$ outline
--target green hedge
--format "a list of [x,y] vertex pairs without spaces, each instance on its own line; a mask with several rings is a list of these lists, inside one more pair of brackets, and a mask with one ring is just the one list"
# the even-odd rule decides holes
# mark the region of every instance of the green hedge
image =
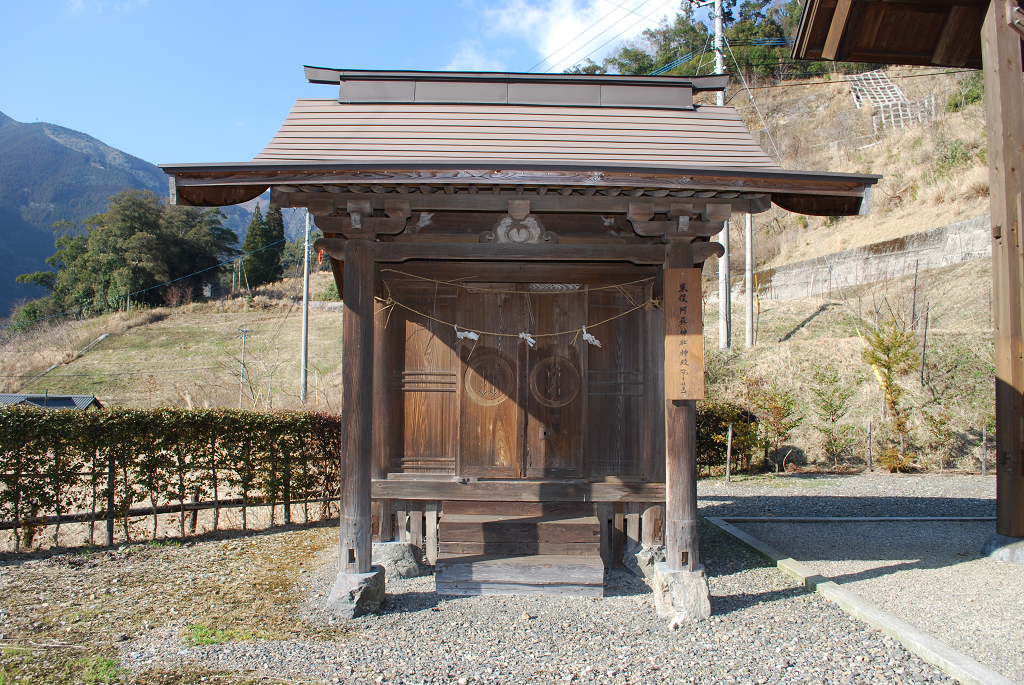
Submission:
[[0,514],[5,528],[23,528],[25,544],[30,544],[36,528],[45,523],[59,523],[73,513],[107,520],[108,543],[112,542],[114,518],[123,518],[126,535],[128,531],[128,512],[147,506],[155,511],[175,502],[180,507],[182,535],[185,531],[185,503],[213,499],[215,493],[228,491],[247,505],[335,497],[338,485],[338,456],[341,433],[340,417],[317,413],[287,412],[264,414],[248,411],[163,409],[48,410],[24,407],[4,407],[0,412]]
[[749,469],[751,460],[758,447],[758,418],[737,403],[705,400],[697,402],[697,439],[698,467],[709,471],[714,468],[725,466],[726,460],[729,424],[733,424],[732,453],[732,466],[734,473],[743,465]]

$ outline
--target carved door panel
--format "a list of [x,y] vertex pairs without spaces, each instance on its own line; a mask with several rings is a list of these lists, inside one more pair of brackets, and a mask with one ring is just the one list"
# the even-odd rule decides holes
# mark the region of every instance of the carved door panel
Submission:
[[521,395],[525,388],[521,376],[524,363],[518,333],[524,331],[525,298],[518,293],[493,291],[513,291],[517,286],[510,284],[482,284],[479,289],[460,289],[457,323],[460,328],[511,334],[511,337],[481,336],[479,340],[464,339],[458,347],[461,361],[460,430],[460,475],[484,477],[522,477],[523,417]]
[[[555,337],[540,337],[528,353],[529,360],[527,414],[525,434],[527,477],[579,477],[583,453],[584,437],[582,433],[584,407],[586,398],[581,350],[586,343],[580,337],[569,334]],[[530,330],[541,332],[556,332],[573,330],[586,320],[586,291],[557,292],[554,285],[539,284],[532,289],[543,291],[531,295],[528,310]]]
[[[396,472],[417,473],[455,473],[458,363],[455,351],[455,335],[452,329],[396,306],[388,314],[389,357],[391,361],[391,470]],[[438,319],[452,320],[455,314],[456,298],[455,289],[450,287],[429,287],[391,284],[391,291],[396,300],[420,312],[429,312]]]
[[647,299],[641,287],[591,290],[588,300],[588,323],[592,324],[616,317],[592,331],[601,343],[601,347],[587,346],[587,469],[590,476],[616,475],[621,476],[642,476],[644,463],[643,446],[644,371],[643,356],[644,311],[639,310],[624,314]]

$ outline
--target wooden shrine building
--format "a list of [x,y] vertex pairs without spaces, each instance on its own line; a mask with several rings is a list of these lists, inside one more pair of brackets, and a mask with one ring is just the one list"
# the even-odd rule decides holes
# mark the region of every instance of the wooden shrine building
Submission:
[[624,545],[665,541],[668,570],[699,571],[695,468],[695,400],[704,396],[700,269],[721,246],[712,240],[732,214],[765,212],[773,203],[796,213],[842,216],[868,212],[874,176],[784,170],[762,151],[733,108],[694,104],[694,93],[725,89],[728,77],[634,77],[546,74],[350,71],[305,67],[309,82],[334,86],[337,97],[298,100],[279,131],[254,161],[236,164],[165,165],[177,204],[216,206],[248,201],[270,189],[272,201],[284,207],[307,207],[325,236],[314,248],[329,256],[344,304],[343,405],[340,581],[371,573],[371,538],[413,540],[438,567],[439,592],[600,592],[604,565],[620,564]]

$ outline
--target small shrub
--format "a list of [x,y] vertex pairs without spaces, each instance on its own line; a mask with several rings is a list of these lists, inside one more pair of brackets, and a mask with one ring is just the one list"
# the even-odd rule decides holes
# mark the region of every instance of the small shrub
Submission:
[[232,629],[217,629],[205,624],[191,624],[186,630],[185,638],[192,645],[207,645],[222,644],[234,640],[245,639],[245,634]]
[[88,684],[107,684],[119,679],[125,672],[117,660],[108,657],[98,656],[80,659],[77,664],[82,668],[80,677],[82,681]]
[[327,301],[334,302],[341,301],[341,298],[337,288],[337,284],[332,280],[319,294],[316,299],[320,301]]
[[913,463],[916,457],[916,453],[903,451],[893,446],[880,447],[877,458],[877,461],[880,466],[887,469],[892,473],[910,473],[913,469]]
[[699,401],[697,405],[697,441],[698,467],[705,467],[709,472],[712,468],[723,467],[726,462],[728,443],[728,427],[731,423],[733,427],[732,448],[732,467],[738,471],[741,464],[745,464],[748,469],[753,455],[758,446],[758,418],[734,402]]
[[960,111],[966,107],[983,101],[984,97],[984,81],[983,72],[979,71],[975,71],[960,80],[957,91],[953,93],[948,97],[946,105],[946,112],[952,113]]

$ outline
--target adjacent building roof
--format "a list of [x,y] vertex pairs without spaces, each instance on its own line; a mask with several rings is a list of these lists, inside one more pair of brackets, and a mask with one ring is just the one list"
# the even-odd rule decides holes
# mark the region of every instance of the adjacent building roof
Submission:
[[28,405],[51,409],[86,409],[91,407],[102,408],[102,404],[94,395],[64,395],[42,394],[10,394],[0,393],[0,406]]
[[[619,188],[644,193],[713,191],[770,193],[778,205],[805,213],[835,215],[866,213],[870,188],[879,176],[784,170],[767,155],[733,108],[692,104],[693,92],[725,89],[727,77],[638,77],[548,74],[352,71],[306,67],[309,82],[338,84],[338,99],[299,99],[271,143],[250,162],[230,164],[183,164],[161,165],[172,178],[172,199],[181,204],[215,206],[248,201],[272,187],[317,185],[321,190],[363,192],[414,192],[422,186],[468,183],[544,186]],[[449,185],[445,192],[463,192]]]
[[980,30],[984,13],[990,0],[948,0],[941,2],[918,0],[807,0],[792,55],[799,59],[816,59],[930,66],[966,67],[980,69],[982,65]]

